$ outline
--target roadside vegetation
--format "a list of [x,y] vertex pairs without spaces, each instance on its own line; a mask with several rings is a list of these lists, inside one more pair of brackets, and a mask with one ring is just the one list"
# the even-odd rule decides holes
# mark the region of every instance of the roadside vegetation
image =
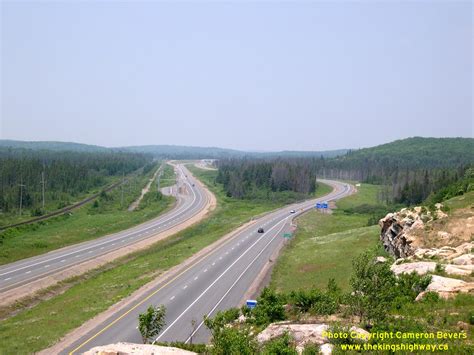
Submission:
[[112,233],[123,230],[144,222],[157,216],[173,206],[174,198],[165,196],[156,190],[156,185],[152,185],[150,191],[145,195],[137,209],[133,211],[128,211],[128,207],[140,194],[142,189],[159,166],[155,164],[139,174],[129,176],[124,186],[108,192],[104,192],[96,199],[84,205],[65,214],[32,224],[15,227],[0,232],[0,264],[4,264],[25,258],[41,254],[66,246],[93,239]]
[[[369,330],[372,334],[385,332],[424,333],[465,334],[455,338],[435,339],[420,338],[415,340],[408,338],[373,338],[367,341],[370,345],[383,344],[448,344],[450,354],[471,354],[474,342],[474,337],[459,328],[459,322],[473,326],[473,318],[474,296],[461,293],[453,299],[446,300],[440,299],[436,293],[430,293],[421,301],[415,301],[417,294],[426,289],[431,277],[414,274],[404,274],[397,277],[391,272],[389,263],[376,262],[375,258],[378,254],[373,251],[365,251],[353,260],[350,272],[350,287],[344,292],[332,278],[324,287],[279,292],[266,287],[257,299],[257,307],[250,309],[244,306],[240,309],[234,308],[219,312],[212,318],[205,319],[205,324],[212,336],[209,346],[198,344],[194,345],[174,343],[171,345],[205,354],[297,354],[297,341],[287,332],[264,343],[257,341],[257,335],[269,325],[276,322],[328,324],[330,333],[346,334],[348,339],[334,338],[328,340],[334,346],[333,354],[360,353],[342,350],[341,344],[362,344],[360,340],[351,338],[352,325]],[[318,354],[320,349],[318,344],[306,343],[302,354]],[[384,354],[388,351],[375,351],[367,353]]]
[[[33,297],[19,302],[13,307],[6,309],[0,309],[0,317],[5,319],[0,323],[0,353],[31,353],[51,346],[62,336],[108,308],[155,278],[160,274],[188,258],[206,246],[216,241],[221,237],[235,229],[255,216],[282,206],[271,201],[255,201],[235,199],[227,196],[221,184],[215,182],[217,171],[203,170],[189,166],[189,168],[195,176],[207,185],[217,198],[217,207],[205,220],[189,228],[155,244],[145,250],[130,254],[80,276],[63,281],[38,295],[43,301],[38,304],[38,298]],[[68,309],[68,317],[63,316],[63,309]]]
[[325,287],[330,279],[334,279],[343,290],[349,289],[349,281],[353,258],[368,249],[377,246],[380,229],[377,225],[367,226],[373,219],[373,210],[385,211],[389,207],[378,202],[378,198],[381,187],[376,185],[362,184],[357,189],[357,193],[336,202],[337,208],[330,214],[312,210],[297,219],[297,230],[287,246],[283,250],[277,261],[272,273],[271,286],[275,289],[282,292],[288,292],[292,290],[318,288]]
[[80,201],[94,193],[100,192],[103,188],[121,180],[123,175],[127,175],[140,169],[146,173],[153,168],[152,157],[143,154],[116,152],[83,152],[36,150],[0,147],[0,227],[30,219],[62,208]]

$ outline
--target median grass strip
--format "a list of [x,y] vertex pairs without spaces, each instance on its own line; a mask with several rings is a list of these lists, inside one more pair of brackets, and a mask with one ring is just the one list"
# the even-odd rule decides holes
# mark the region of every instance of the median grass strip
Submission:
[[133,292],[169,268],[180,263],[198,251],[249,220],[251,217],[279,207],[272,202],[238,200],[227,197],[220,185],[214,183],[216,172],[189,168],[215,193],[218,202],[217,207],[204,221],[156,244],[146,250],[134,253],[78,277],[61,282],[63,292],[32,307],[21,311],[13,317],[3,320],[0,324],[0,353],[5,354],[31,353],[49,347],[69,331],[77,327]]
[[326,214],[313,210],[298,218],[297,222],[298,228],[293,239],[289,243],[280,256],[272,273],[271,286],[279,291],[286,292],[298,289],[325,288],[329,279],[334,278],[340,287],[347,291],[349,287],[349,280],[352,269],[352,259],[369,248],[374,247],[378,244],[378,237],[380,230],[378,226],[367,226],[369,215],[356,213],[345,213],[343,208],[347,209],[366,204],[376,204],[379,186],[363,184],[358,189],[358,193],[340,200],[336,202],[337,208],[332,214]]
[[174,198],[163,196],[157,192],[154,186],[141,202],[139,208],[134,211],[127,211],[128,206],[140,195],[142,189],[156,170],[156,168],[146,173],[129,178],[123,189],[123,200],[122,196],[122,188],[117,188],[107,193],[103,193],[94,201],[63,215],[29,225],[9,229],[0,233],[0,264],[6,264],[18,260],[42,254],[66,246],[93,239],[129,228],[151,219],[168,210],[173,206]]

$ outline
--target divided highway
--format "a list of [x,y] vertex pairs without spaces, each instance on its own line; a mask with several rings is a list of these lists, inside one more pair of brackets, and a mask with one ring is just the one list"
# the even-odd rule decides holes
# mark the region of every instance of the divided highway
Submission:
[[[209,334],[202,322],[204,315],[213,316],[217,311],[237,306],[275,250],[284,242],[283,234],[290,231],[292,218],[314,207],[315,202],[340,199],[352,193],[352,185],[330,180],[320,180],[334,188],[331,193],[321,198],[288,206],[261,217],[248,227],[244,228],[224,243],[210,252],[170,279],[166,280],[154,288],[149,290],[140,297],[131,302],[73,343],[63,353],[81,353],[95,346],[115,343],[120,341],[141,343],[141,337],[137,327],[138,314],[144,312],[149,305],[165,305],[167,310],[166,325],[156,340],[159,342],[164,341],[207,342]],[[264,229],[264,233],[257,233],[259,227]],[[293,209],[297,213],[290,213]]]
[[82,243],[60,249],[41,255],[0,266],[0,298],[2,293],[33,282],[64,270],[71,269],[77,265],[90,260],[98,258],[113,251],[126,247],[177,226],[193,217],[207,206],[208,198],[206,191],[196,182],[183,165],[177,165],[175,169],[178,183],[186,193],[177,193],[177,203],[172,210],[152,220],[127,230]]

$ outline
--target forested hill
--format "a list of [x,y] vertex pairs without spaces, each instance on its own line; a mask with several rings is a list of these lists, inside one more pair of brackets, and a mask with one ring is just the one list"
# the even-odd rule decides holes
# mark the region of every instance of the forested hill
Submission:
[[34,142],[10,140],[0,140],[0,147],[6,147],[37,150],[67,151],[84,152],[103,152],[107,151],[141,153],[150,154],[160,159],[214,159],[237,158],[249,157],[254,158],[291,157],[323,157],[328,158],[346,154],[348,150],[344,149],[325,151],[290,151],[268,152],[255,152],[213,147],[182,146],[176,145],[153,145],[114,147],[110,148],[94,145],[66,142],[42,141]]
[[474,163],[474,138],[431,138],[413,137],[369,148],[349,151],[346,155],[335,158],[329,165],[349,169],[354,167],[369,166],[380,166],[415,169],[413,168],[446,168],[472,164]]
[[38,150],[61,151],[88,152],[103,152],[108,150],[108,148],[103,147],[95,145],[91,145],[78,143],[68,142],[46,141],[28,141],[6,140],[0,140],[0,148],[8,148],[23,149]]

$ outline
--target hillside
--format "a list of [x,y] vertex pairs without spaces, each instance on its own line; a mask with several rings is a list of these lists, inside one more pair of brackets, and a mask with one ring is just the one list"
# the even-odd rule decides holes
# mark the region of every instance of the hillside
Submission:
[[91,145],[79,143],[70,142],[48,141],[30,141],[8,140],[0,140],[0,147],[20,149],[42,150],[59,151],[91,152],[101,152],[106,151],[109,149],[107,148],[95,145]]
[[402,168],[439,168],[456,167],[463,164],[474,164],[474,138],[434,138],[412,137],[369,148],[351,151],[344,155],[333,160],[333,165],[344,166],[347,168],[363,165],[383,165],[388,164]]
[[241,158],[245,157],[258,158],[293,157],[321,157],[330,158],[345,154],[348,150],[344,149],[325,151],[291,151],[269,152],[255,152],[213,147],[182,146],[178,145],[149,145],[139,146],[107,147],[69,142],[43,141],[29,142],[31,141],[5,140],[0,140],[0,147],[20,149],[85,152],[120,151],[125,152],[144,153],[151,154],[156,157],[164,159],[206,159]]

